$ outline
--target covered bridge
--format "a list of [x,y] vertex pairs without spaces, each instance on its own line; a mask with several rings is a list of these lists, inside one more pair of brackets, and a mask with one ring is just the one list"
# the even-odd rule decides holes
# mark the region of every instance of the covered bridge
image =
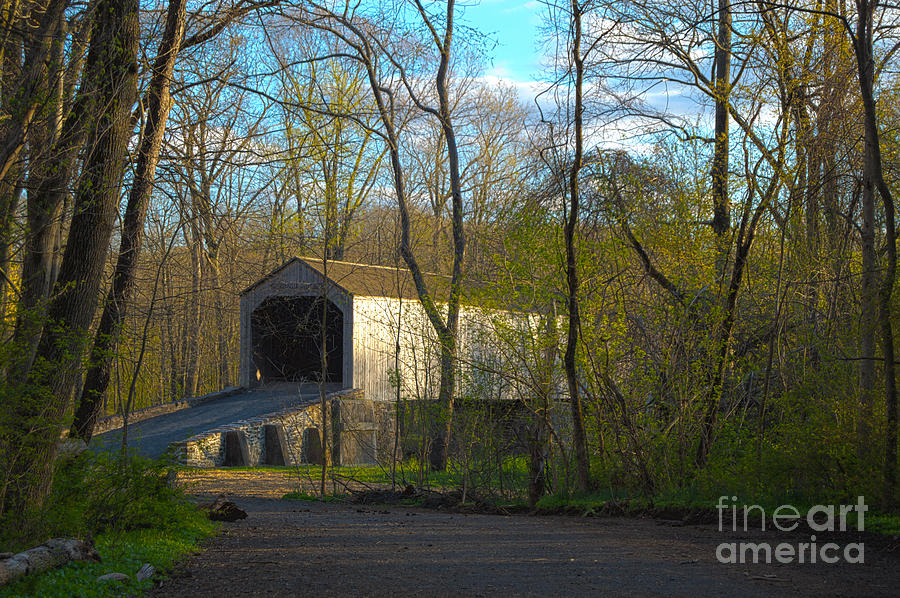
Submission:
[[[399,391],[422,398],[435,397],[439,373],[439,349],[434,331],[419,303],[410,272],[406,269],[297,257],[288,261],[241,293],[240,384],[245,387],[276,381],[316,382],[321,371],[322,320],[324,307],[325,327],[326,381],[342,388],[362,388],[369,400],[396,400]],[[490,316],[485,312],[464,307],[460,316],[459,353],[462,363],[491,360],[495,372],[504,352],[488,341],[491,334]],[[438,301],[445,300],[449,285],[449,277],[426,274],[428,287]]]

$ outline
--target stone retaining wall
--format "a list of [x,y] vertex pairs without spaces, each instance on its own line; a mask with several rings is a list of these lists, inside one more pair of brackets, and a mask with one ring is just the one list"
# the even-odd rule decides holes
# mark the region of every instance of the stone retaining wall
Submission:
[[[294,465],[306,462],[318,463],[321,459],[321,434],[322,422],[320,402],[316,399],[305,404],[237,422],[210,430],[169,446],[169,452],[177,462],[194,467],[206,468],[240,464],[251,466],[278,464]],[[394,404],[366,400],[362,389],[350,389],[328,394],[325,402],[329,413],[329,460],[341,465],[389,462],[394,444]],[[227,463],[226,453],[233,455],[245,454],[246,463]],[[285,445],[266,451],[267,426],[269,439]],[[228,442],[240,442],[239,450],[226,451]]]

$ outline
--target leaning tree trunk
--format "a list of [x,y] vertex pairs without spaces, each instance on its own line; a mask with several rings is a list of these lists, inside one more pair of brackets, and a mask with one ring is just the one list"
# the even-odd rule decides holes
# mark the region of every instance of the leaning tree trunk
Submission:
[[16,162],[25,142],[29,128],[36,114],[43,96],[38,91],[44,81],[46,64],[67,4],[67,0],[52,0],[43,8],[36,8],[29,19],[22,24],[24,30],[30,32],[26,35],[24,61],[17,81],[11,84],[11,95],[4,105],[11,117],[5,121],[0,129],[0,180],[5,179],[10,170]]
[[463,225],[463,211],[458,154],[450,110],[450,102],[446,81],[449,67],[453,30],[454,0],[449,0],[446,5],[445,34],[440,38],[422,4],[417,4],[417,9],[425,24],[431,28],[434,41],[440,52],[440,60],[436,80],[439,109],[424,107],[427,113],[439,119],[444,137],[448,144],[448,159],[451,169],[452,223],[454,256],[446,316],[445,320],[426,284],[419,264],[412,250],[410,236],[410,216],[400,152],[399,136],[395,124],[392,99],[387,97],[389,93],[380,81],[375,61],[375,46],[368,32],[360,28],[345,14],[329,12],[330,17],[341,23],[360,42],[355,47],[366,74],[381,124],[390,159],[392,180],[400,214],[400,238],[399,252],[409,268],[421,306],[441,342],[441,377],[439,395],[440,410],[444,412],[443,422],[433,422],[431,432],[436,443],[428,460],[434,469],[446,469],[447,449],[452,421],[452,400],[456,384],[455,376],[456,342],[465,241]]
[[54,467],[56,444],[79,369],[80,360],[95,311],[120,194],[125,152],[131,129],[131,112],[136,97],[139,24],[137,0],[100,0],[97,6],[91,45],[86,65],[84,84],[90,91],[94,117],[81,176],[74,195],[74,211],[54,297],[48,309],[48,321],[38,347],[35,363],[30,373],[29,391],[15,398],[4,412],[6,429],[15,431],[4,438],[3,452],[7,453],[14,446],[19,449],[20,459],[9,465],[7,475],[16,480],[0,498],[0,513],[24,519],[27,511],[41,505],[49,490]]
[[91,365],[87,373],[71,432],[86,441],[90,441],[94,426],[102,408],[102,398],[109,384],[112,359],[112,349],[116,346],[131,297],[138,260],[143,242],[145,221],[167,118],[171,107],[170,84],[176,59],[185,30],[186,0],[170,0],[165,30],[154,65],[148,93],[147,119],[138,154],[135,176],[126,207],[119,253],[113,279],[91,350]]
[[71,112],[62,123],[64,102],[63,40],[55,40],[51,47],[51,59],[45,70],[44,79],[37,91],[49,100],[35,116],[29,130],[29,144],[32,149],[28,168],[26,208],[27,235],[25,240],[15,334],[15,339],[19,352],[19,359],[11,371],[13,376],[21,378],[31,367],[40,337],[47,301],[54,283],[54,272],[57,262],[57,244],[64,208],[88,129],[88,120],[85,116],[93,98],[86,92],[79,93]]

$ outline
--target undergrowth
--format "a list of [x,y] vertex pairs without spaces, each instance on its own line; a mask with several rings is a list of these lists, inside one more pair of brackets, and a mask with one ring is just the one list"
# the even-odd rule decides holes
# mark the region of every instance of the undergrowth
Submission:
[[[57,468],[52,490],[45,507],[32,514],[29,520],[36,522],[26,535],[14,520],[4,522],[0,544],[4,550],[15,551],[29,548],[50,537],[73,537],[93,541],[103,562],[97,563],[70,563],[60,568],[27,576],[0,590],[0,598],[27,596],[53,596],[96,597],[133,595],[153,586],[153,580],[135,581],[134,575],[144,563],[152,564],[160,573],[169,570],[179,558],[198,549],[200,541],[214,532],[216,527],[181,491],[170,484],[168,462],[138,457],[88,453],[61,461]],[[113,572],[128,574],[131,579],[125,582],[96,580],[99,576]]]

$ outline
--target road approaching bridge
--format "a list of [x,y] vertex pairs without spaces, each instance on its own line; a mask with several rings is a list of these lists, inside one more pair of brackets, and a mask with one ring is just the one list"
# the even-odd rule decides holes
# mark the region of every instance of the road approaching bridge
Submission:
[[[298,385],[281,383],[259,387],[184,409],[147,419],[128,426],[128,446],[135,449],[141,455],[154,458],[164,455],[169,445],[210,429],[229,424],[241,420],[262,415],[314,400],[319,396],[315,385],[306,384],[298,392]],[[116,450],[121,446],[122,430],[118,429],[93,437],[90,447],[94,450]]]

